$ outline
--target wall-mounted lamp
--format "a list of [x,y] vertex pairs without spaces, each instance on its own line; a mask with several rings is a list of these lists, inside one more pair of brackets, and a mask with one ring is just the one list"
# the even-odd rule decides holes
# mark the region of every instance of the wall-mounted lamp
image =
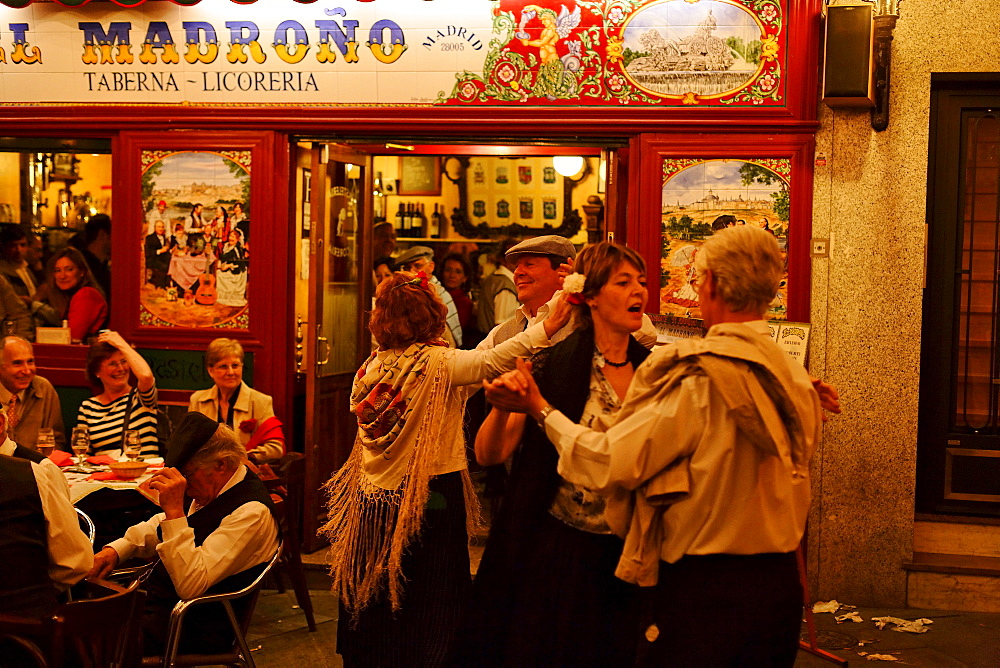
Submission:
[[887,128],[889,117],[889,90],[891,55],[891,44],[893,37],[893,31],[899,16],[899,0],[871,0],[875,6],[874,25],[874,71],[875,105],[871,112],[872,126],[875,131],[882,131]]
[[583,156],[553,156],[553,166],[557,173],[568,178],[577,175],[584,166],[585,162]]
[[891,46],[894,28],[899,15],[899,0],[856,0],[850,3],[828,5],[826,9],[826,35],[824,61],[823,100],[829,107],[858,107],[871,108],[871,126],[877,131],[886,130],[888,118]]

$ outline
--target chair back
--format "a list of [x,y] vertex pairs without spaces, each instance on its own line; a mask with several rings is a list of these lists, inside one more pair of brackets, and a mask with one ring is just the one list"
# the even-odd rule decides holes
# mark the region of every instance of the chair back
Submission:
[[49,665],[45,655],[38,643],[52,632],[53,625],[52,620],[39,620],[10,615],[0,614],[0,662],[2,666],[4,660],[22,666],[32,666],[45,667]]
[[64,604],[56,610],[54,617],[61,622],[62,638],[52,642],[50,665],[62,665],[66,660],[86,668],[123,667],[125,663],[126,649],[130,639],[138,634],[138,625],[146,594],[138,588],[140,583],[137,578],[127,589],[109,582],[100,580],[84,580],[85,594],[90,597]]
[[[281,557],[283,547],[280,540],[276,552],[258,576],[247,586],[237,591],[226,593],[205,595],[177,602],[171,612],[163,666],[171,667],[177,665],[207,665],[241,663],[251,666],[255,665],[245,638],[252,617],[263,580],[273,569]],[[235,634],[235,650],[234,654],[200,655],[186,659],[180,655],[180,649],[184,618],[187,613],[193,606],[221,601],[231,627]],[[250,598],[239,620],[234,612],[231,601],[249,596]]]
[[281,495],[285,498],[284,523],[282,528],[283,538],[286,543],[286,550],[289,542],[294,544],[296,553],[300,552],[301,536],[300,528],[303,509],[304,490],[306,469],[304,454],[293,452],[282,457],[278,466],[278,475],[281,486]]
[[78,518],[79,524],[81,529],[90,540],[91,545],[95,543],[96,529],[95,525],[91,518],[83,511],[79,508],[75,508]]

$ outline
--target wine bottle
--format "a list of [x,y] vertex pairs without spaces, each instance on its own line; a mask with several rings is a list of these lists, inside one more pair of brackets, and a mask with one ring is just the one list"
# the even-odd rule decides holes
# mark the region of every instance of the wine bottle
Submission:
[[419,203],[415,203],[413,211],[413,221],[412,225],[413,231],[413,236],[417,238],[423,238],[426,227],[426,217],[422,211],[423,205]]
[[440,238],[442,225],[442,215],[439,211],[437,202],[434,206],[434,211],[431,217],[430,223],[429,234],[430,238]]
[[404,204],[401,202],[395,215],[395,227],[397,232],[397,236],[401,237],[404,236]]
[[411,204],[407,203],[404,210],[403,217],[403,234],[400,236],[407,237],[412,237],[412,227],[413,217]]

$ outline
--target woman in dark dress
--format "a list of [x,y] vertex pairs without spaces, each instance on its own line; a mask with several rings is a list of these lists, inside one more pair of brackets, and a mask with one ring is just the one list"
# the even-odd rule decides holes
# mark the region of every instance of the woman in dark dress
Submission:
[[[592,490],[567,482],[557,472],[558,453],[536,424],[523,416],[494,409],[480,430],[476,442],[477,460],[485,466],[502,462],[513,456],[508,489],[493,524],[475,582],[471,608],[462,635],[458,664],[482,666],[628,666],[634,661],[640,631],[637,587],[614,577],[623,544],[603,518],[605,499]],[[630,334],[641,327],[646,295],[644,262],[638,254],[623,246],[604,242],[584,248],[576,259],[575,270],[586,278],[580,294],[571,295],[571,301],[583,301],[580,329],[565,340],[533,357],[532,374],[553,406],[586,427],[614,414],[623,400],[635,369],[649,353]],[[568,276],[564,290],[572,291],[582,276]]]

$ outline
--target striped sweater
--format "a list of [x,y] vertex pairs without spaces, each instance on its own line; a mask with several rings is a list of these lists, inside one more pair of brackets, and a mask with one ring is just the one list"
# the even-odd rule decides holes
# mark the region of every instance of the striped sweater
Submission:
[[[122,442],[122,429],[129,395],[125,394],[109,404],[103,404],[94,397],[84,400],[78,411],[78,424],[88,425],[91,441],[91,453],[96,454],[108,450],[120,449]],[[157,390],[155,385],[145,392],[137,391],[134,398],[128,428],[138,430],[142,441],[142,456],[160,456],[157,434]]]

